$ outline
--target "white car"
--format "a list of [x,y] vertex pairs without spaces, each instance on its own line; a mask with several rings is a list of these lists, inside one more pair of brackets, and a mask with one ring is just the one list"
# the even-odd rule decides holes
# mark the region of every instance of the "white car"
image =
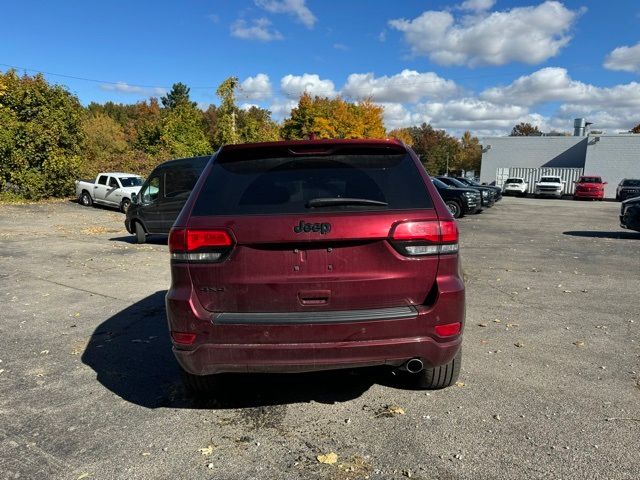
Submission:
[[143,180],[139,175],[127,173],[111,172],[98,173],[95,182],[79,180],[75,181],[76,191],[76,195],[79,203],[85,206],[92,206],[94,203],[102,205],[116,207],[125,213],[131,204],[131,200],[132,194],[137,194],[142,186]]
[[536,197],[545,196],[550,196],[558,198],[562,197],[564,187],[566,182],[565,182],[558,176],[543,176],[536,184],[534,193]]
[[528,188],[528,184],[523,178],[519,177],[508,178],[504,183],[503,188],[503,194],[506,195],[510,194],[523,196],[526,195]]

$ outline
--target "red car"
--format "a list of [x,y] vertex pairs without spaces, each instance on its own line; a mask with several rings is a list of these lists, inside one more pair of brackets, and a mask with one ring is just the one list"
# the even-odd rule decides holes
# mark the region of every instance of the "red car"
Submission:
[[602,200],[604,197],[604,186],[608,183],[602,181],[602,178],[598,176],[581,176],[575,183],[576,185],[573,197],[575,199],[593,199]]
[[194,392],[214,389],[216,374],[226,372],[296,372],[383,365],[409,371],[420,388],[442,388],[454,384],[460,371],[462,333],[465,316],[465,291],[459,258],[457,225],[415,154],[396,140],[312,140],[223,146],[208,163],[169,235],[172,283],[166,297],[166,307],[173,348],[187,387]]

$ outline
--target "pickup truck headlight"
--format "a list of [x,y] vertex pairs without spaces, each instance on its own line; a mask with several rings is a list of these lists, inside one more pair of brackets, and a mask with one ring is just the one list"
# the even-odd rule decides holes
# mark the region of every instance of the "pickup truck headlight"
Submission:
[[488,198],[489,196],[489,192],[487,190],[483,190],[481,193],[483,198]]
[[473,192],[464,192],[463,195],[468,198],[475,198],[476,196],[477,195]]

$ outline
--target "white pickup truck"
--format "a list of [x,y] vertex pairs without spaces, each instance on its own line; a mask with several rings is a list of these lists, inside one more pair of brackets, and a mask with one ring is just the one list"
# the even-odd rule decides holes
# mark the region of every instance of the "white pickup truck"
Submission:
[[92,206],[94,203],[102,205],[116,207],[125,213],[131,204],[131,195],[138,193],[144,180],[139,175],[126,173],[110,172],[98,174],[94,182],[82,180],[75,181],[76,191],[76,195],[80,204],[86,206]]
[[561,179],[561,177],[557,176],[548,175],[546,176],[542,176],[538,182],[536,182],[535,187],[534,194],[536,197],[545,196],[552,196],[558,198],[562,197],[564,187],[566,182]]

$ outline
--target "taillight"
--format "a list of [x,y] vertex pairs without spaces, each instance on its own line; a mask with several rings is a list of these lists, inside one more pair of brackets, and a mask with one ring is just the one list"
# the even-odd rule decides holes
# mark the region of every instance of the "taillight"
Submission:
[[400,253],[411,256],[424,255],[451,254],[458,252],[458,231],[456,222],[453,220],[413,221],[400,223],[393,229],[391,237],[392,243]]
[[234,241],[228,232],[224,230],[208,229],[172,228],[170,232],[169,237],[169,250],[171,254],[171,259],[178,262],[218,262],[224,259],[232,249]]

